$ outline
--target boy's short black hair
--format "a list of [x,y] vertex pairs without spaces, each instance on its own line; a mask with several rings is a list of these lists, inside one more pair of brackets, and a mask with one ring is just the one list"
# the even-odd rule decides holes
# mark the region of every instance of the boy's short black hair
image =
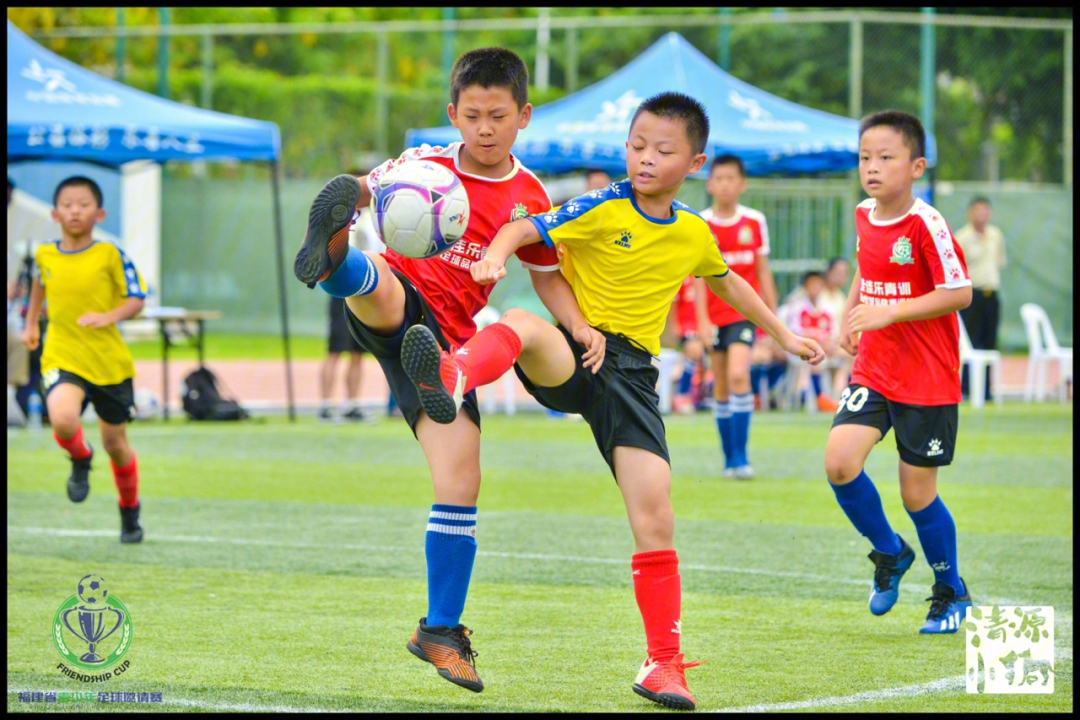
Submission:
[[801,284],[804,285],[811,279],[815,277],[825,282],[824,274],[822,272],[818,271],[811,270],[806,272],[802,277]]
[[976,196],[969,202],[969,209],[975,205],[981,203],[985,203],[988,207],[991,206],[990,200],[984,196]]
[[890,127],[902,135],[905,146],[911,151],[911,160],[925,157],[926,151],[926,134],[920,119],[912,114],[896,110],[886,110],[868,115],[860,122],[859,131],[860,142],[864,133],[871,128],[878,126],[886,126]]
[[735,165],[741,177],[746,178],[746,172],[745,165],[739,157],[729,154],[726,154],[715,157],[710,166],[710,174],[717,166],[728,165]]
[[689,96],[675,92],[664,92],[653,96],[642,102],[633,115],[631,128],[642,112],[648,112],[659,117],[682,120],[686,129],[687,136],[694,153],[699,154],[703,152],[709,136],[710,126],[706,110],[700,102]]
[[461,55],[456,61],[451,72],[450,85],[451,101],[456,109],[461,92],[471,86],[478,85],[484,88],[501,87],[509,90],[520,112],[528,102],[528,71],[526,65],[518,55],[504,48],[489,47],[471,50]]
[[89,188],[95,199],[99,208],[103,207],[103,194],[98,184],[93,180],[84,176],[72,176],[65,179],[59,183],[54,193],[54,206],[57,204],[58,198],[62,190],[68,187],[78,187],[80,186]]
[[847,258],[841,256],[837,256],[832,258],[828,261],[827,266],[825,272],[829,272],[838,264],[842,262],[850,264]]

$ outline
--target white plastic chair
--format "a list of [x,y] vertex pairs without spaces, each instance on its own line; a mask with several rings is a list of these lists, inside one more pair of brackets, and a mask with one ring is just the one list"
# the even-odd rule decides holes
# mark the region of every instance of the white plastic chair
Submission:
[[996,350],[978,350],[973,348],[968,334],[962,319],[958,315],[958,320],[960,333],[959,346],[960,361],[967,364],[969,375],[969,399],[973,408],[979,408],[984,406],[988,368],[994,391],[994,400],[996,405],[1000,405],[1002,401],[1002,390],[1000,382],[1001,374],[1001,353]]
[[[516,413],[515,384],[516,374],[512,368],[499,380],[489,385],[477,389],[484,414],[495,414],[498,409],[498,394],[502,395],[504,412],[508,416],[512,416]],[[487,306],[478,312],[474,319],[478,331],[498,321],[501,317],[502,313],[492,306]]]
[[1043,400],[1046,396],[1046,380],[1048,362],[1057,362],[1059,366],[1059,397],[1062,402],[1067,401],[1067,385],[1072,379],[1072,348],[1066,348],[1059,345],[1046,312],[1041,306],[1033,303],[1026,303],[1021,306],[1020,311],[1024,324],[1029,346],[1029,359],[1024,398],[1027,403],[1034,399]]

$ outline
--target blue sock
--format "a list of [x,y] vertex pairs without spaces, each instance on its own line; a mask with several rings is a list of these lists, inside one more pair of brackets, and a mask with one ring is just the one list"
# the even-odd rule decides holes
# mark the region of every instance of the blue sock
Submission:
[[927,561],[933,569],[936,581],[943,582],[956,590],[958,595],[963,595],[965,591],[957,569],[957,548],[955,523],[949,511],[938,495],[932,503],[922,510],[908,513],[914,523]]
[[768,371],[769,388],[773,389],[784,375],[786,371],[787,367],[785,363],[776,363],[769,366]]
[[842,485],[830,484],[839,504],[855,528],[864,536],[870,540],[875,550],[886,554],[897,555],[901,552],[902,546],[899,538],[892,529],[884,513],[880,497],[871,479],[863,471],[852,481]]
[[750,378],[751,394],[757,394],[760,388],[761,382],[767,370],[766,366],[754,364],[750,368]]
[[335,297],[344,298],[371,293],[376,287],[378,283],[378,272],[372,260],[360,250],[350,246],[345,260],[334,272],[330,277],[317,284],[328,294]]
[[433,504],[427,528],[425,547],[427,566],[429,603],[426,624],[454,627],[459,624],[465,603],[477,546],[475,532],[477,508],[449,505]]
[[733,431],[731,410],[728,401],[724,401],[714,400],[713,409],[715,422],[717,426],[721,441],[721,445],[725,458],[725,468],[729,468],[733,467],[734,455],[732,440]]
[[731,401],[733,436],[733,449],[736,455],[739,465],[749,464],[747,450],[750,422],[754,406],[752,393],[748,393],[741,395],[731,395]]
[[821,375],[814,373],[810,375],[813,389],[816,397],[822,395]]
[[689,393],[692,387],[693,376],[696,370],[696,363],[688,359],[684,359],[683,367],[683,371],[678,384],[678,395],[685,395]]

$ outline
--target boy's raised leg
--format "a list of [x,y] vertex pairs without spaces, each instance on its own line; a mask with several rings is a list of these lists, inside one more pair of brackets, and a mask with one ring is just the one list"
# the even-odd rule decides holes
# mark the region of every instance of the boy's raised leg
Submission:
[[330,181],[317,196],[310,209],[307,233],[294,261],[294,275],[312,289],[316,282],[326,280],[344,262],[349,246],[349,229],[359,215],[356,208],[361,196],[360,180],[350,175],[339,175]]
[[80,387],[72,383],[63,382],[48,389],[46,400],[48,406],[50,422],[53,426],[54,438],[59,446],[68,452],[73,467],[67,482],[67,491],[69,499],[73,502],[83,502],[89,494],[88,480],[93,454],[93,449],[85,438],[82,426],[79,419],[86,392]]

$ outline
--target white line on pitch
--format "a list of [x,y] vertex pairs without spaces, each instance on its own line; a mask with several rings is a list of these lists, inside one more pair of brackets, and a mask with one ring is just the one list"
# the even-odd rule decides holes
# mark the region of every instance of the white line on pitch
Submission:
[[846,696],[818,698],[800,701],[758,704],[749,706],[725,708],[715,711],[739,713],[781,711],[785,711],[816,708],[885,700],[894,698],[914,696],[961,689],[965,687],[965,676],[960,676],[914,685],[870,691]]
[[[257,546],[393,552],[420,553],[422,548],[348,544],[335,544],[292,542],[238,538],[220,538],[204,536],[166,535],[153,535],[151,541],[247,545]],[[716,572],[802,579],[839,584],[869,586],[870,581],[762,569],[692,564],[682,564],[682,569],[709,572]],[[477,555],[488,557],[555,562],[620,565],[630,566],[627,559],[573,556],[480,550]],[[66,537],[112,537],[116,535],[115,531],[66,529],[14,526],[9,525],[7,530],[33,534]],[[910,592],[917,594],[921,591],[911,587]]]

